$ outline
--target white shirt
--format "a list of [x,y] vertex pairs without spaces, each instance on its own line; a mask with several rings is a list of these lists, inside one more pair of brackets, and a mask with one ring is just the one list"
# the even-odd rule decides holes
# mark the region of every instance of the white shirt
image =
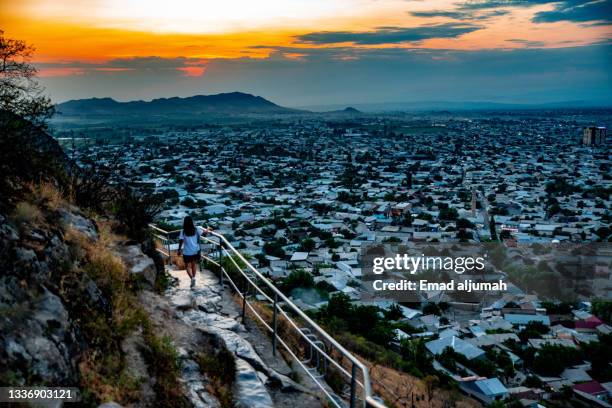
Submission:
[[185,236],[182,229],[178,239],[183,241],[183,254],[188,256],[195,255],[200,251],[199,242],[199,238],[204,231],[202,227],[196,226],[196,233],[192,236]]

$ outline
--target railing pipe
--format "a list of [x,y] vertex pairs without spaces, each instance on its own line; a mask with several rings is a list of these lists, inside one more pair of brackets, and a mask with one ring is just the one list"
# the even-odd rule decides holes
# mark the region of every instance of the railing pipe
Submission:
[[355,363],[353,363],[351,372],[351,376],[350,397],[350,408],[355,408],[356,398],[356,383],[357,367]]

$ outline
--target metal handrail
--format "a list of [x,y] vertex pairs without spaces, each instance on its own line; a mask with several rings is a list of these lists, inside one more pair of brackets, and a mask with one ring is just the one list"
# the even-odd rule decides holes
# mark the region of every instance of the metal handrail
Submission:
[[[233,288],[243,298],[243,318],[247,306],[251,311],[273,335],[273,353],[276,353],[276,342],[279,342],[331,400],[336,406],[341,407],[336,400],[309,370],[289,346],[276,332],[277,310],[301,336],[318,355],[317,360],[322,357],[351,379],[349,404],[351,408],[356,407],[356,387],[360,386],[363,390],[363,407],[386,408],[383,404],[373,397],[368,367],[347,350],[308,316],[283,293],[267,278],[252,265],[223,235],[207,228],[207,233],[217,238],[219,242],[202,236],[204,241],[219,247],[219,262],[215,262],[212,258],[204,255],[204,258],[220,268],[222,283],[224,274]],[[254,288],[268,301],[274,304],[272,327],[259,315],[246,299],[248,293],[242,293],[234,282],[221,265],[221,252],[227,256],[246,281]],[[309,338],[312,334],[301,328],[287,313],[281,306],[279,302],[288,307],[313,329],[320,336],[340,353],[342,357],[347,359],[351,363],[350,372],[340,363],[333,358],[324,350],[325,344],[318,339]],[[152,224],[148,225],[154,232],[154,237],[166,242],[165,250],[157,250],[169,258],[171,263],[172,253],[170,242],[170,235],[180,232],[180,230],[166,231]],[[255,278],[263,282],[273,295],[274,299],[261,289],[253,279],[246,274],[233,258],[232,254],[236,256],[253,274]],[[361,373],[362,381],[357,380],[358,369]]]

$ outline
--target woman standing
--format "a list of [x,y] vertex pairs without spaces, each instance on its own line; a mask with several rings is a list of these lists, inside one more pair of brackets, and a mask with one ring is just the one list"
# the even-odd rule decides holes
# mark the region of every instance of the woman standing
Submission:
[[196,282],[195,278],[197,270],[197,265],[201,257],[200,246],[199,241],[204,229],[200,227],[196,227],[191,216],[185,216],[183,224],[183,228],[180,234],[179,239],[178,256],[182,254],[187,273],[191,280],[190,288],[195,286]]

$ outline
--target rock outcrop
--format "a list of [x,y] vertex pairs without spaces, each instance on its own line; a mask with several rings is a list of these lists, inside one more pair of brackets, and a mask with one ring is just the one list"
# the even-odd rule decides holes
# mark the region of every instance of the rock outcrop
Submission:
[[123,260],[126,265],[128,272],[142,282],[144,282],[149,289],[153,288],[156,279],[157,271],[155,263],[153,259],[143,253],[140,245],[128,242],[124,245],[117,247],[114,252]]
[[[83,324],[83,316],[94,311],[101,316],[112,316],[112,306],[109,298],[80,263],[74,247],[66,240],[66,235],[75,231],[90,245],[95,245],[99,237],[99,230],[95,222],[74,206],[64,205],[55,211],[46,210],[35,220],[24,221],[19,224],[5,215],[0,215],[0,382],[4,384],[27,385],[78,386],[80,382],[79,362],[90,348]],[[151,288],[155,282],[157,272],[154,262],[141,251],[139,245],[119,243],[113,250],[125,265],[128,273],[142,278]],[[131,344],[129,339],[123,342],[126,360],[137,360],[133,366],[140,364],[140,377],[149,377],[139,351],[142,346]],[[104,338],[101,332],[98,341]]]
[[23,237],[15,228],[6,222],[6,217],[0,216],[1,223],[0,230],[0,306],[0,371],[14,383],[25,385],[34,381],[41,384],[58,385],[72,385],[76,383],[78,376],[76,367],[77,357],[81,349],[78,333],[70,319],[69,313],[58,294],[57,282],[52,281],[55,267],[69,259],[69,251],[67,245],[58,237],[57,232],[38,230]]

